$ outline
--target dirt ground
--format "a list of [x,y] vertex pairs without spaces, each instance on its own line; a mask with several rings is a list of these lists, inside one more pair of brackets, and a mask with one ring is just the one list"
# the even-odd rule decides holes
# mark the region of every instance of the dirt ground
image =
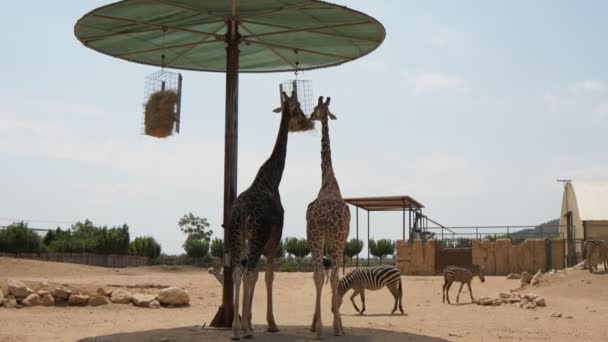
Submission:
[[[347,336],[332,337],[329,286],[324,287],[322,316],[327,341],[486,341],[524,340],[579,341],[608,341],[608,273],[590,274],[586,271],[571,271],[545,276],[543,284],[525,292],[533,292],[546,298],[547,307],[527,310],[514,306],[484,307],[470,304],[466,286],[461,297],[461,305],[448,305],[441,302],[442,277],[403,276],[406,316],[391,316],[392,297],[388,291],[366,292],[367,311],[365,316],[359,316],[346,297],[341,310]],[[121,269],[108,269],[76,265],[0,258],[0,286],[6,291],[6,280],[12,278],[22,280],[35,290],[43,280],[49,282],[51,286],[64,284],[74,288],[92,290],[110,284],[126,285],[147,284],[171,285],[187,289],[191,293],[192,305],[187,308],[142,309],[127,305],[111,305],[103,307],[40,307],[17,309],[0,308],[0,342],[42,341],[139,342],[228,341],[231,331],[204,328],[213,318],[221,301],[221,287],[215,278],[204,270],[186,267],[148,267]],[[314,287],[311,273],[278,273],[275,278],[275,316],[281,329],[281,333],[271,334],[265,333],[266,293],[262,274],[255,293],[253,317],[257,341],[303,341],[314,340],[308,329],[314,309]],[[473,283],[474,297],[495,296],[519,285],[518,280],[507,280],[503,277],[488,277],[483,285],[476,278]],[[451,299],[455,301],[458,286],[452,286]],[[563,314],[562,318],[550,317],[555,311]]]

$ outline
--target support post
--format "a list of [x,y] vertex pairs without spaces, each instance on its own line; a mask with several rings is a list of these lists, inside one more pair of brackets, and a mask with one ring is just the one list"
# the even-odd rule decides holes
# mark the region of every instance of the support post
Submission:
[[225,118],[225,149],[224,182],[223,220],[224,234],[224,283],[222,295],[222,304],[210,325],[214,327],[232,327],[234,308],[233,304],[234,298],[234,293],[231,262],[233,257],[230,253],[230,240],[231,228],[229,224],[231,208],[236,198],[237,194],[238,130],[238,85],[239,63],[239,39],[237,18],[233,13],[226,37],[227,48],[226,87]]
[[368,247],[367,263],[368,267],[370,264],[370,248],[369,244],[370,238],[370,212],[371,211],[367,210],[367,247]]
[[[356,238],[358,244],[359,242],[359,207],[356,207]],[[356,267],[359,268],[359,252],[356,256]]]
[[402,238],[404,242],[405,240],[405,200],[403,201],[402,214]]

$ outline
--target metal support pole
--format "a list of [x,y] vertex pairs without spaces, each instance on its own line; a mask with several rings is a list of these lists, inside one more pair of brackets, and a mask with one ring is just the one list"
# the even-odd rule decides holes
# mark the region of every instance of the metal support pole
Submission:
[[412,214],[411,207],[410,205],[408,212],[409,216],[408,229],[408,239],[411,240],[412,238]]
[[402,238],[404,242],[405,240],[405,201],[403,202],[402,215],[402,226],[403,224],[402,230],[403,230],[402,234],[403,238]]
[[214,327],[231,327],[234,313],[234,293],[231,262],[233,257],[230,253],[230,235],[231,229],[229,225],[230,211],[237,195],[238,130],[238,85],[239,63],[239,44],[238,23],[235,14],[235,8],[233,8],[233,16],[230,20],[226,37],[227,48],[226,87],[225,118],[225,150],[224,183],[223,221],[224,233],[224,283],[222,295],[222,305],[210,325]]
[[367,261],[368,267],[370,264],[370,249],[369,245],[370,237],[370,212],[368,209],[367,214],[367,244],[368,250]]
[[[357,245],[359,242],[359,207],[356,207],[356,235]],[[356,256],[356,266],[358,269],[359,265],[359,252]]]

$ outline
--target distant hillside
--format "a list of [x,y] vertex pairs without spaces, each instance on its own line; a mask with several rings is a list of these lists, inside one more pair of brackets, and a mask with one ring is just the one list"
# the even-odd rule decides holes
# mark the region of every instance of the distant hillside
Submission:
[[511,237],[529,237],[540,238],[553,237],[559,234],[559,229],[560,219],[554,219],[541,224],[534,228],[521,230],[513,233],[511,233]]

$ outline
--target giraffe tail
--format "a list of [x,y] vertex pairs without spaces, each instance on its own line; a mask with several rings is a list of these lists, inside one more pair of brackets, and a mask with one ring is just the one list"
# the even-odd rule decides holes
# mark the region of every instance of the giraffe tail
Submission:
[[332,266],[332,262],[329,258],[325,257],[323,259],[323,263],[326,281],[325,283],[326,285],[329,281],[330,275],[330,271]]

